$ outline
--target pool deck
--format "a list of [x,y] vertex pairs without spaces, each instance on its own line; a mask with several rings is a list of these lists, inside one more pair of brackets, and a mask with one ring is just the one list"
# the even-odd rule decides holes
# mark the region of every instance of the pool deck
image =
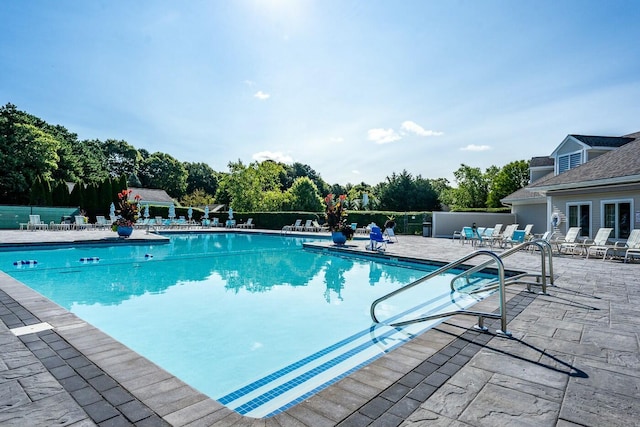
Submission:
[[[636,426],[640,417],[640,264],[566,256],[554,256],[555,286],[548,287],[548,296],[525,292],[525,285],[510,286],[507,291],[510,338],[495,333],[500,322],[485,320],[489,334],[472,330],[477,318],[457,315],[280,415],[265,419],[245,418],[210,399],[85,322],[0,271],[0,425],[141,426],[365,426]],[[398,235],[398,242],[388,245],[385,255],[449,262],[475,251],[471,245],[445,239]],[[19,245],[124,243],[109,231],[0,231],[0,247]],[[504,260],[507,270],[540,271],[540,254],[518,253]],[[473,307],[490,313],[499,307],[496,294]],[[127,243],[166,239],[140,230]],[[365,252],[365,242],[353,240],[344,251]],[[487,259],[474,258],[470,265]],[[329,241],[322,247],[334,250]]]

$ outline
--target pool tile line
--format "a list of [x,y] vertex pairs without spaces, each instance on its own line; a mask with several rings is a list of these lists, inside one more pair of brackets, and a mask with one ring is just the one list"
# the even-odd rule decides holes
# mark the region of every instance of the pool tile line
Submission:
[[[470,329],[464,332],[445,347],[428,358],[423,362],[338,424],[339,427],[362,427],[374,424],[387,427],[394,427],[398,426],[457,372],[496,335]],[[521,291],[508,300],[506,305],[508,321],[516,317],[535,299],[536,295],[526,291]],[[500,326],[500,319],[485,319],[485,325],[491,329]]]
[[[16,338],[22,342],[78,404],[94,423],[99,425],[122,426],[151,425],[156,426],[170,426],[167,422],[132,395],[112,378],[94,364],[53,330],[47,330],[21,335]],[[42,323],[25,308],[0,289],[0,318],[9,329],[13,329]]]

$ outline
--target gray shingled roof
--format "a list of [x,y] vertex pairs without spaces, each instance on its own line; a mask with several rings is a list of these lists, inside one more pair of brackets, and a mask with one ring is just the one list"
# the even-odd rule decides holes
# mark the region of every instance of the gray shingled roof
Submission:
[[163,204],[170,204],[176,202],[167,194],[165,190],[157,189],[153,189],[133,187],[129,187],[130,190],[132,190],[132,195],[139,195],[142,201],[151,203],[156,202]]
[[539,180],[527,187],[532,190],[549,190],[569,188],[581,188],[593,186],[640,182],[640,137],[629,141],[617,149],[606,153],[582,165],[547,180],[543,179]]
[[598,136],[576,135],[571,134],[570,136],[578,140],[583,143],[588,145],[592,147],[604,147],[617,148],[622,146],[634,140],[634,138],[626,137],[618,137]]
[[554,166],[555,162],[553,158],[548,156],[543,156],[545,157],[533,157],[530,161],[530,167]]

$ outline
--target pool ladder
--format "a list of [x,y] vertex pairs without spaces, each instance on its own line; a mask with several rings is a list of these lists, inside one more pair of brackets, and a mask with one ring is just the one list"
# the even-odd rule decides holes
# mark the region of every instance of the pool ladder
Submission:
[[[478,272],[495,263],[497,267],[498,279],[474,291],[474,293],[497,289],[499,294],[499,313],[461,309],[421,317],[414,319],[393,323],[388,326],[396,327],[460,314],[465,315],[478,316],[478,323],[473,327],[482,331],[489,330],[484,325],[484,318],[501,319],[501,329],[495,331],[499,334],[511,337],[511,333],[507,330],[507,320],[505,287],[510,284],[526,283],[529,291],[532,285],[537,284],[542,286],[542,292],[546,294],[546,281],[548,277],[553,285],[552,249],[550,243],[541,239],[535,239],[516,246],[505,252],[498,255],[494,252],[485,250],[476,251],[448,264],[409,284],[375,300],[370,307],[370,313],[372,320],[376,323],[381,323],[375,313],[376,305],[392,297],[444,273],[462,265],[466,261],[479,256],[487,256],[492,259],[470,268],[452,279],[450,288],[455,291],[455,281],[464,277],[468,282],[471,274]],[[533,246],[538,247],[541,253],[541,274],[524,273],[505,279],[503,258]],[[523,277],[536,277],[536,282],[523,282]],[[549,276],[546,272],[546,257],[548,257],[549,267]]]

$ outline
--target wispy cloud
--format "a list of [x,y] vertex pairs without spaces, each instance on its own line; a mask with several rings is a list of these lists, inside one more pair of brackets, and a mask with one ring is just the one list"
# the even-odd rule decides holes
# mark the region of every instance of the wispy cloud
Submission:
[[336,143],[339,142],[344,142],[344,138],[340,137],[331,137],[330,140],[330,142]]
[[261,100],[265,100],[269,98],[270,98],[271,95],[260,90],[254,94],[254,98],[255,97]]
[[464,147],[460,148],[461,151],[472,151],[476,152],[483,151],[487,151],[491,149],[491,147],[487,145],[479,145],[471,144]]
[[360,175],[362,173],[358,170],[352,170],[352,172],[351,170],[352,174],[356,175]]
[[256,83],[254,81],[250,80],[245,80],[244,83],[249,86],[254,86]]
[[253,160],[260,162],[267,160],[272,160],[278,162],[284,163],[286,164],[293,163],[293,158],[281,152],[262,151],[252,155]]
[[384,144],[394,142],[403,138],[391,128],[387,129],[377,128],[375,129],[370,129],[368,132],[368,139],[375,142],[377,144]]
[[438,136],[443,135],[443,132],[439,132],[431,130],[427,130],[423,128],[423,127],[412,121],[404,121],[401,126],[401,131],[403,131],[415,134],[419,136],[423,136],[427,137],[432,136]]

